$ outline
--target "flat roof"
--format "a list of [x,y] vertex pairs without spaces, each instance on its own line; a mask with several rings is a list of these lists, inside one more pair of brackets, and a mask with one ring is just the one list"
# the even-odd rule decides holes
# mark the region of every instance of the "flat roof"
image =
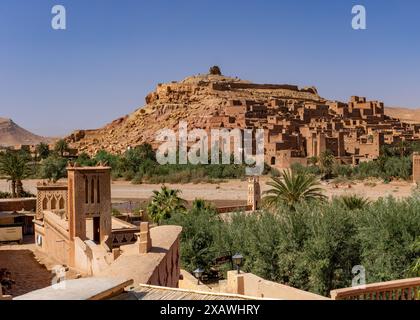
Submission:
[[112,298],[112,300],[262,300],[261,298],[251,297],[242,295],[212,292],[200,291],[184,289],[166,287],[150,285],[140,284],[134,288]]
[[106,269],[102,271],[99,275],[105,277],[118,277],[128,279],[133,279],[135,284],[148,283],[155,270],[165,257],[168,251],[178,238],[182,230],[182,226],[166,225],[164,226],[160,226],[150,229],[150,235],[152,242],[152,249],[147,253],[139,254],[138,244],[124,245],[120,247],[122,251],[121,255]]
[[61,283],[38,290],[33,291],[23,295],[15,297],[13,300],[100,300],[107,299],[124,292],[124,288],[132,284],[133,280],[124,280],[116,278],[105,278],[91,277],[89,278],[85,278],[69,280],[64,281]]

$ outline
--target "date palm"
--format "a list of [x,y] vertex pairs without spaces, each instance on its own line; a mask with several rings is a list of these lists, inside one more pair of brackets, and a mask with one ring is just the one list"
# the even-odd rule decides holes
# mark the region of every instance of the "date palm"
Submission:
[[163,185],[160,191],[153,191],[153,196],[151,201],[148,206],[147,210],[149,215],[153,221],[158,224],[163,220],[170,218],[173,213],[179,211],[184,211],[185,207],[186,201],[179,196],[182,191],[175,189],[170,189]]
[[352,194],[353,195],[344,195],[340,197],[340,200],[345,207],[349,210],[359,210],[367,207],[370,203],[370,201],[364,197]]
[[19,197],[23,195],[23,187],[22,180],[26,178],[29,175],[30,171],[29,163],[30,159],[24,154],[19,152],[12,151],[8,151],[5,153],[0,155],[0,173],[6,176],[9,181],[11,181],[12,197],[14,198]]
[[61,139],[57,141],[54,147],[54,151],[58,153],[61,157],[63,157],[65,152],[69,151],[69,147],[67,143],[64,139]]
[[49,149],[49,145],[45,143],[42,142],[36,146],[36,152],[37,156],[41,159],[46,159],[49,155],[50,151]]
[[321,154],[319,158],[319,162],[321,171],[324,175],[325,178],[328,178],[331,174],[333,167],[333,166],[335,162],[335,158],[333,154],[330,150],[329,151],[328,149],[321,153]]
[[266,195],[263,200],[268,206],[275,207],[284,204],[293,210],[298,203],[306,201],[319,200],[325,200],[326,196],[322,193],[323,189],[319,185],[318,179],[314,176],[307,173],[286,170],[281,173],[280,177],[271,177],[272,181],[266,183],[273,188],[264,192]]

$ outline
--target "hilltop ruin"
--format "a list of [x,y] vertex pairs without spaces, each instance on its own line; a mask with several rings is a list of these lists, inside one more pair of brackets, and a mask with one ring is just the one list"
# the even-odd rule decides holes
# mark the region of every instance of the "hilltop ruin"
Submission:
[[300,88],[294,85],[280,84],[258,84],[243,80],[215,74],[208,74],[189,77],[179,82],[159,84],[155,91],[146,96],[146,105],[138,109],[130,115],[118,119],[101,129],[75,132],[66,139],[81,152],[93,154],[102,149],[115,153],[122,153],[128,148],[147,142],[157,147],[154,134],[160,129],[165,128],[176,130],[180,120],[188,122],[189,129],[200,128],[208,131],[214,128],[261,128],[265,130],[265,162],[277,168],[287,168],[294,163],[307,164],[308,158],[318,156],[327,149],[331,151],[335,157],[343,163],[355,164],[378,158],[381,145],[397,143],[402,140],[414,140],[420,138],[419,125],[405,123],[384,114],[384,103],[377,101],[369,101],[363,97],[353,96],[348,103],[327,100],[319,96],[316,88],[312,87]]

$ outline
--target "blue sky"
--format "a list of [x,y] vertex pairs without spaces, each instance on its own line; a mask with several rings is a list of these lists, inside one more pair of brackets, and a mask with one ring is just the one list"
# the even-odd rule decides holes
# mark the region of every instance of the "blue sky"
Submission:
[[[385,104],[420,108],[420,0],[362,0],[358,1],[332,0],[278,0],[274,1],[216,0],[0,0],[0,117],[10,117],[25,128],[44,135],[64,135],[75,129],[99,127],[142,106],[146,94],[154,89],[157,83],[183,79],[189,75],[206,72],[211,65],[220,65],[224,74],[264,83],[288,83],[302,86],[315,85],[323,97],[347,101],[350,95],[364,95],[369,98],[383,100]],[[51,8],[57,4],[65,5],[67,12],[67,31],[58,31],[51,29]],[[365,5],[367,12],[367,30],[356,31],[351,28],[351,7],[356,4]]]

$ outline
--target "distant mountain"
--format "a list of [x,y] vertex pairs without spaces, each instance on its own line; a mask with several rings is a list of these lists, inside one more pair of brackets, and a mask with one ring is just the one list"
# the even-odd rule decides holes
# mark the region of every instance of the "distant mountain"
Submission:
[[53,139],[36,135],[24,129],[18,125],[10,119],[0,117],[0,146],[28,145],[33,145],[41,143],[39,142],[44,142],[48,143]]
[[410,109],[412,108],[394,107],[385,107],[385,114],[393,118],[396,118],[403,122],[415,124],[413,123],[420,123],[420,108]]

